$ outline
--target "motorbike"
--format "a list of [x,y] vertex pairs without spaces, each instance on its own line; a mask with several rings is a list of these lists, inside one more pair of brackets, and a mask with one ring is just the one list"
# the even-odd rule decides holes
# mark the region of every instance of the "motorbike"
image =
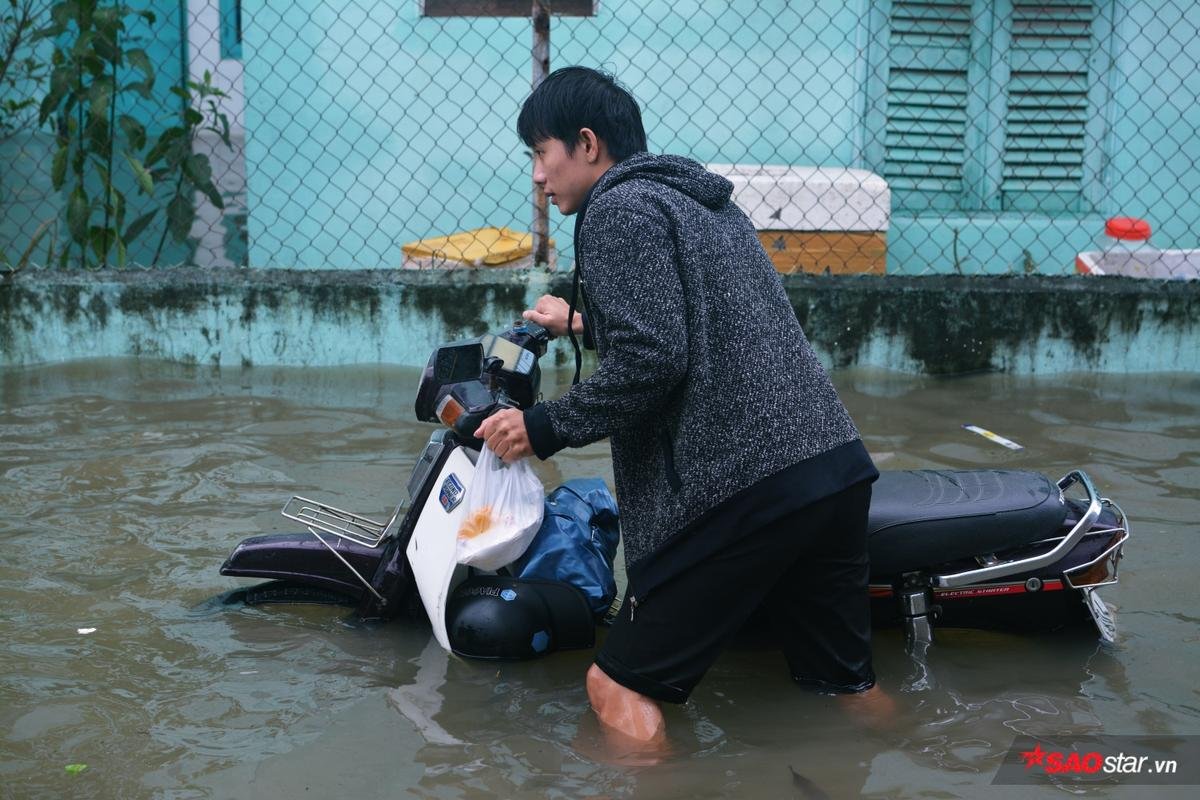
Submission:
[[[541,376],[539,362],[551,337],[542,326],[523,321],[502,332],[444,344],[435,349],[422,373],[415,402],[417,420],[438,424],[410,471],[404,496],[386,520],[376,520],[304,497],[290,497],[281,513],[305,528],[301,532],[256,536],[239,543],[221,567],[220,574],[269,580],[236,593],[246,603],[333,602],[351,605],[362,619],[427,618],[441,647],[471,658],[528,659],[559,649],[593,647],[598,618],[577,589],[565,582],[522,580],[503,570],[486,574],[456,563],[455,547],[462,500],[471,480],[482,443],[472,435],[482,420],[503,408],[527,408],[538,400]],[[910,651],[920,656],[933,641],[935,626],[1034,631],[1091,623],[1102,642],[1113,643],[1116,633],[1113,617],[1097,590],[1114,584],[1131,524],[1119,505],[1100,495],[1087,473],[1075,469],[1056,481],[1034,471],[992,469],[883,471],[873,487],[869,519],[870,593],[874,625],[902,625]],[[584,510],[580,525],[597,524]]]

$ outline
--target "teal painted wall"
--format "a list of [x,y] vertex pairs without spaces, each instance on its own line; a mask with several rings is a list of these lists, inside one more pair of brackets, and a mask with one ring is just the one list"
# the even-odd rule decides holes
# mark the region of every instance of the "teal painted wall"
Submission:
[[[244,36],[250,265],[310,268],[393,267],[399,265],[401,243],[483,225],[530,226],[528,159],[512,125],[529,88],[531,29],[526,19],[423,19],[416,0],[341,5],[322,0],[246,0]],[[631,88],[642,104],[652,150],[687,154],[702,161],[865,167],[866,113],[871,3],[824,0],[729,3],[712,0],[607,0],[592,18],[553,19],[551,67],[577,63],[609,69]],[[1200,45],[1191,37],[1172,38],[1171,30],[1194,30],[1200,2],[1116,2],[1101,9],[1114,20],[1109,51],[1117,56],[1109,77],[1108,128],[1100,207],[1093,214],[1029,215],[992,212],[914,214],[895,211],[889,238],[890,273],[953,272],[1071,272],[1077,251],[1093,248],[1106,216],[1123,213],[1145,216],[1157,227],[1151,243],[1164,247],[1200,247],[1200,116],[1195,89],[1184,85],[1200,64]],[[571,264],[570,228],[554,209],[550,221],[565,265]]]
[[1118,9],[1116,68],[1113,80],[1117,101],[1112,141],[1110,212],[1144,217],[1153,225],[1152,244],[1165,248],[1200,248],[1200,103],[1197,98],[1197,73],[1200,68],[1200,38],[1196,38],[1200,2],[1119,2]]
[[[416,0],[342,5],[320,0],[246,0],[244,40],[250,263],[254,266],[343,267],[398,267],[403,242],[484,225],[506,225],[529,230],[529,159],[514,130],[516,115],[530,89],[532,28],[526,19],[422,19]],[[856,159],[859,13],[855,5],[832,1],[743,3],[607,0],[593,18],[555,18],[552,25],[552,67],[576,63],[604,67],[628,85],[642,103],[651,150],[688,153],[704,161],[849,164]],[[552,233],[570,264],[570,229],[552,208]],[[712,113],[707,98],[724,90],[735,112]],[[846,34],[826,38],[804,20],[823,19]],[[827,97],[851,98],[832,106],[819,103]]]

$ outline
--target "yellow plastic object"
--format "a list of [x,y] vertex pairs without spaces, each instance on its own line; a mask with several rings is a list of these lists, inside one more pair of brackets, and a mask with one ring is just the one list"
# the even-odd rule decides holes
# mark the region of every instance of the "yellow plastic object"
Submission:
[[[504,227],[485,227],[440,237],[422,239],[402,246],[402,252],[407,259],[427,260],[431,265],[444,264],[448,266],[501,266],[531,255],[533,246],[532,234],[520,233]],[[554,248],[554,240],[549,241],[550,248]]]

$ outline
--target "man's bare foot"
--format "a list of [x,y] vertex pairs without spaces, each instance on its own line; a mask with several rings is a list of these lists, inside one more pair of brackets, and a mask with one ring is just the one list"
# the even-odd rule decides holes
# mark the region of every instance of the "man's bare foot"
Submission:
[[896,714],[896,706],[891,696],[887,694],[876,684],[866,691],[852,694],[839,694],[837,698],[840,705],[861,724],[873,730],[882,731],[894,727]]
[[651,763],[664,757],[668,751],[664,716],[656,702],[619,684],[593,663],[587,674],[586,683],[590,703],[597,716],[613,754],[623,759],[635,753],[639,758],[649,758]]

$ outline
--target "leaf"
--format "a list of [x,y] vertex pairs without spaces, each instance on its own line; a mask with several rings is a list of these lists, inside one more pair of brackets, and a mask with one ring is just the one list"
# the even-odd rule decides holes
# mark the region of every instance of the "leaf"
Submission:
[[107,251],[111,248],[115,238],[115,233],[112,229],[101,226],[92,226],[89,230],[89,241],[99,263],[106,264],[107,260]]
[[39,118],[39,125],[44,124],[47,119],[60,104],[64,97],[71,92],[73,77],[70,70],[64,66],[59,66],[52,71],[50,79],[50,89],[40,103]]
[[198,187],[205,183],[211,181],[212,174],[211,165],[206,155],[202,154],[195,154],[186,158],[183,163],[183,170],[186,176]]
[[92,117],[87,125],[87,130],[91,143],[92,152],[99,153],[107,153],[110,146],[111,137],[106,117]]
[[114,228],[119,231],[123,225],[126,213],[126,202],[124,194],[117,190],[116,187],[110,184],[109,188],[110,194],[110,201],[113,207],[115,221]]
[[43,126],[52,114],[62,98],[52,92],[46,95],[42,100],[39,107],[38,124]]
[[68,146],[65,142],[55,153],[52,164],[51,176],[53,188],[57,191],[62,189],[64,184],[68,157]]
[[106,188],[111,187],[112,181],[105,162],[102,156],[93,159],[92,163],[94,168],[98,173],[101,180],[101,187]]
[[119,238],[116,240],[117,258],[117,265],[118,269],[124,269],[127,263],[127,251],[124,241]]
[[136,151],[144,148],[146,141],[146,130],[140,121],[129,115],[122,114],[119,118],[118,122],[128,141],[131,148]]
[[119,62],[121,57],[121,53],[116,43],[115,31],[110,31],[99,28],[93,42],[93,49],[101,58],[110,63]]
[[68,774],[75,775],[79,774],[88,769],[88,764],[69,764],[65,766],[65,770]]
[[193,127],[202,123],[204,119],[203,115],[199,112],[192,108],[186,108],[184,111],[184,120],[186,125]]
[[112,94],[112,85],[106,81],[97,81],[90,86],[89,91],[90,111],[94,119],[104,119],[107,117],[108,105],[111,100]]
[[[180,141],[184,134],[184,130],[176,125],[163,131],[146,157],[144,162],[147,167],[152,166],[170,151],[179,150]],[[177,159],[167,159],[172,162]]]
[[121,10],[115,6],[109,6],[107,7],[99,8],[94,12],[92,17],[94,26],[99,30],[106,34],[111,33],[115,33],[117,27],[121,21]]
[[53,216],[42,223],[34,233],[28,246],[21,256],[12,272],[23,270],[28,263],[33,251],[47,232],[54,221]]
[[68,230],[73,241],[80,243],[86,241],[88,220],[90,213],[90,206],[84,190],[80,186],[71,194],[68,202],[67,215]]
[[136,219],[126,229],[122,240],[128,243],[132,243],[149,225],[156,215],[158,209],[154,209]]
[[225,208],[223,199],[212,182],[209,181],[197,186],[203,192],[216,208],[223,210]]
[[130,65],[137,69],[143,74],[145,81],[149,84],[153,83],[155,75],[153,67],[145,50],[140,48],[128,49],[124,54]]
[[176,242],[184,242],[188,236],[195,216],[195,211],[189,196],[182,194],[178,194],[169,202],[167,210],[167,222],[169,231]]
[[61,2],[54,6],[51,11],[51,16],[56,25],[65,27],[69,21],[71,21],[79,15],[78,3],[69,1]]
[[141,191],[148,195],[153,193],[154,187],[153,178],[142,163],[134,156],[126,152],[124,156],[134,174],[136,180]]
[[56,38],[65,32],[64,27],[58,23],[45,26],[33,32],[29,43],[36,43],[42,40],[52,38]]

